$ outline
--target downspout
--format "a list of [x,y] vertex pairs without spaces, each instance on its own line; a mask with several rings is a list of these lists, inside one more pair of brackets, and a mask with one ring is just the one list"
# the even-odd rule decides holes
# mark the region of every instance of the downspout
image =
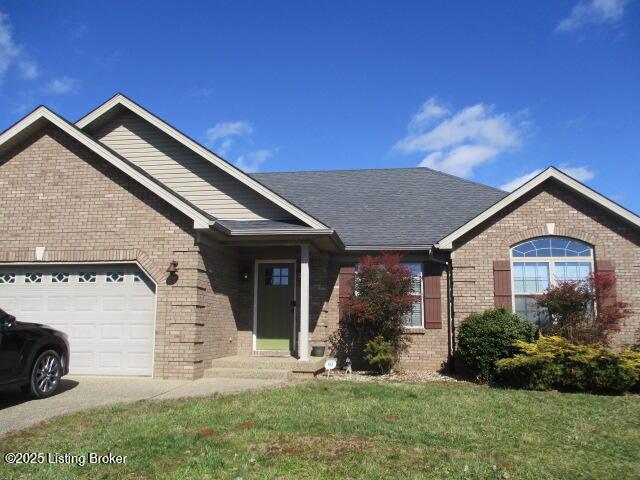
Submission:
[[449,363],[453,371],[455,372],[455,362],[453,361],[455,349],[455,331],[454,316],[453,295],[452,260],[447,261],[439,259],[434,256],[434,251],[433,247],[429,249],[428,256],[429,261],[440,264],[445,266],[447,273],[447,318],[449,335],[448,333],[448,351]]

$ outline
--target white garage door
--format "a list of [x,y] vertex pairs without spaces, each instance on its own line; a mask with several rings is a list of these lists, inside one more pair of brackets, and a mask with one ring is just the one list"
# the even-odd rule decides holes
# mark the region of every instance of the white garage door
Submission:
[[152,375],[155,308],[155,286],[136,265],[110,265],[0,266],[0,308],[15,316],[19,321],[42,323],[68,333],[71,352],[70,372],[74,374],[117,375]]

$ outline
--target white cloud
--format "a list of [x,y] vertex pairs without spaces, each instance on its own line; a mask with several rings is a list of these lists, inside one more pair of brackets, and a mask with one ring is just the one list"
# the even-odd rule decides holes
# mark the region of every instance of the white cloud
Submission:
[[208,141],[212,143],[216,141],[227,137],[247,135],[252,133],[253,129],[250,123],[245,121],[234,121],[232,122],[222,122],[215,125],[215,126],[208,129],[205,134]]
[[588,181],[594,178],[595,174],[590,170],[586,167],[582,166],[583,167],[569,167],[561,166],[560,168],[563,172],[577,180],[583,182]]
[[39,71],[37,63],[25,54],[22,47],[15,42],[13,35],[13,29],[9,21],[9,16],[0,11],[0,82],[11,68],[16,67],[19,71],[21,77],[28,80],[32,80],[38,76]]
[[32,60],[24,59],[26,60],[21,60],[18,64],[18,68],[20,69],[22,77],[29,80],[34,79],[39,75],[39,68],[36,62]]
[[66,94],[70,92],[75,88],[77,84],[76,80],[66,76],[56,79],[52,80],[45,88],[48,93],[55,94]]
[[206,130],[205,135],[207,144],[212,148],[220,155],[225,156],[229,154],[232,149],[236,150],[245,151],[236,158],[235,165],[239,168],[247,172],[254,172],[258,170],[262,164],[274,154],[276,150],[270,149],[263,149],[248,151],[253,142],[251,138],[254,130],[252,124],[246,121],[233,121],[231,122],[221,122]]
[[206,130],[205,135],[206,141],[208,145],[216,150],[218,154],[224,156],[230,151],[235,142],[234,138],[250,136],[253,132],[253,127],[248,121],[233,121],[231,122],[221,122]]
[[0,81],[19,54],[20,50],[13,40],[12,29],[8,21],[8,16],[0,11]]
[[[560,166],[559,169],[568,175],[582,182],[590,180],[594,178],[595,174],[585,166],[576,167]],[[518,177],[498,187],[506,191],[512,191],[519,187],[536,176],[544,170],[542,169],[537,169]]]
[[438,104],[438,100],[434,97],[432,97],[424,103],[416,114],[414,114],[409,125],[409,130],[414,131],[419,130],[430,124],[434,120],[450,114],[450,111],[445,107]]
[[611,24],[621,20],[624,15],[624,9],[629,0],[585,0],[576,4],[572,9],[569,15],[561,21],[556,27],[556,31],[572,31],[588,25]]
[[188,95],[194,97],[202,97],[206,98],[210,97],[213,93],[211,89],[204,87],[201,88],[197,87],[193,88],[187,92]]
[[268,149],[263,149],[257,151],[251,152],[240,156],[235,163],[237,167],[246,172],[254,172],[258,171],[260,166],[269,158],[273,155],[272,151]]
[[522,117],[526,116],[526,112],[515,115],[496,113],[494,107],[481,103],[467,107],[457,112],[453,113],[447,108],[439,104],[435,98],[431,98],[421,106],[420,110],[413,116],[409,124],[407,136],[398,142],[394,148],[406,154],[421,153],[427,154],[419,165],[458,175],[471,176],[474,168],[492,160],[501,154],[516,149],[521,145],[525,124]]
[[510,181],[500,186],[499,188],[506,191],[512,191],[519,187],[525,183],[530,180],[543,171],[542,169],[536,169],[521,176],[517,177]]

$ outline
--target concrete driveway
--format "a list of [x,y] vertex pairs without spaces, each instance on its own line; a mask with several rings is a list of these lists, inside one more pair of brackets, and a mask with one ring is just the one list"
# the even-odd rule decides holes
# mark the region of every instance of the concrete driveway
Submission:
[[38,400],[25,398],[18,390],[0,390],[0,436],[12,431],[23,429],[53,417],[99,406],[142,400],[161,400],[187,397],[208,396],[215,394],[236,393],[284,383],[286,380],[258,379],[203,378],[195,381],[169,380],[135,377],[68,376],[62,379],[59,392],[50,398]]

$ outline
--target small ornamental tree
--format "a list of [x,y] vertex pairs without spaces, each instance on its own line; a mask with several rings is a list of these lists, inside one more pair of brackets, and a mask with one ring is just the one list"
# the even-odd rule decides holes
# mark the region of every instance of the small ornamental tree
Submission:
[[[414,304],[420,300],[418,295],[413,294],[413,278],[411,270],[401,263],[401,256],[397,254],[385,253],[379,256],[366,256],[360,259],[354,283],[353,293],[341,305],[344,315],[338,330],[330,339],[333,351],[342,362],[347,355],[355,362],[362,359],[365,348],[370,366],[384,373],[390,370],[401,352],[406,349],[407,343],[404,333],[404,323]],[[385,356],[383,362],[376,362],[381,356]],[[381,351],[384,346],[384,355],[373,353]]]
[[607,346],[609,342],[611,334],[619,329],[619,323],[629,312],[627,304],[617,301],[614,290],[615,284],[615,278],[608,271],[593,274],[584,280],[562,282],[546,290],[537,300],[537,304],[548,312],[550,320],[541,326],[541,332],[546,335],[554,335],[563,337],[575,344],[599,344]]

